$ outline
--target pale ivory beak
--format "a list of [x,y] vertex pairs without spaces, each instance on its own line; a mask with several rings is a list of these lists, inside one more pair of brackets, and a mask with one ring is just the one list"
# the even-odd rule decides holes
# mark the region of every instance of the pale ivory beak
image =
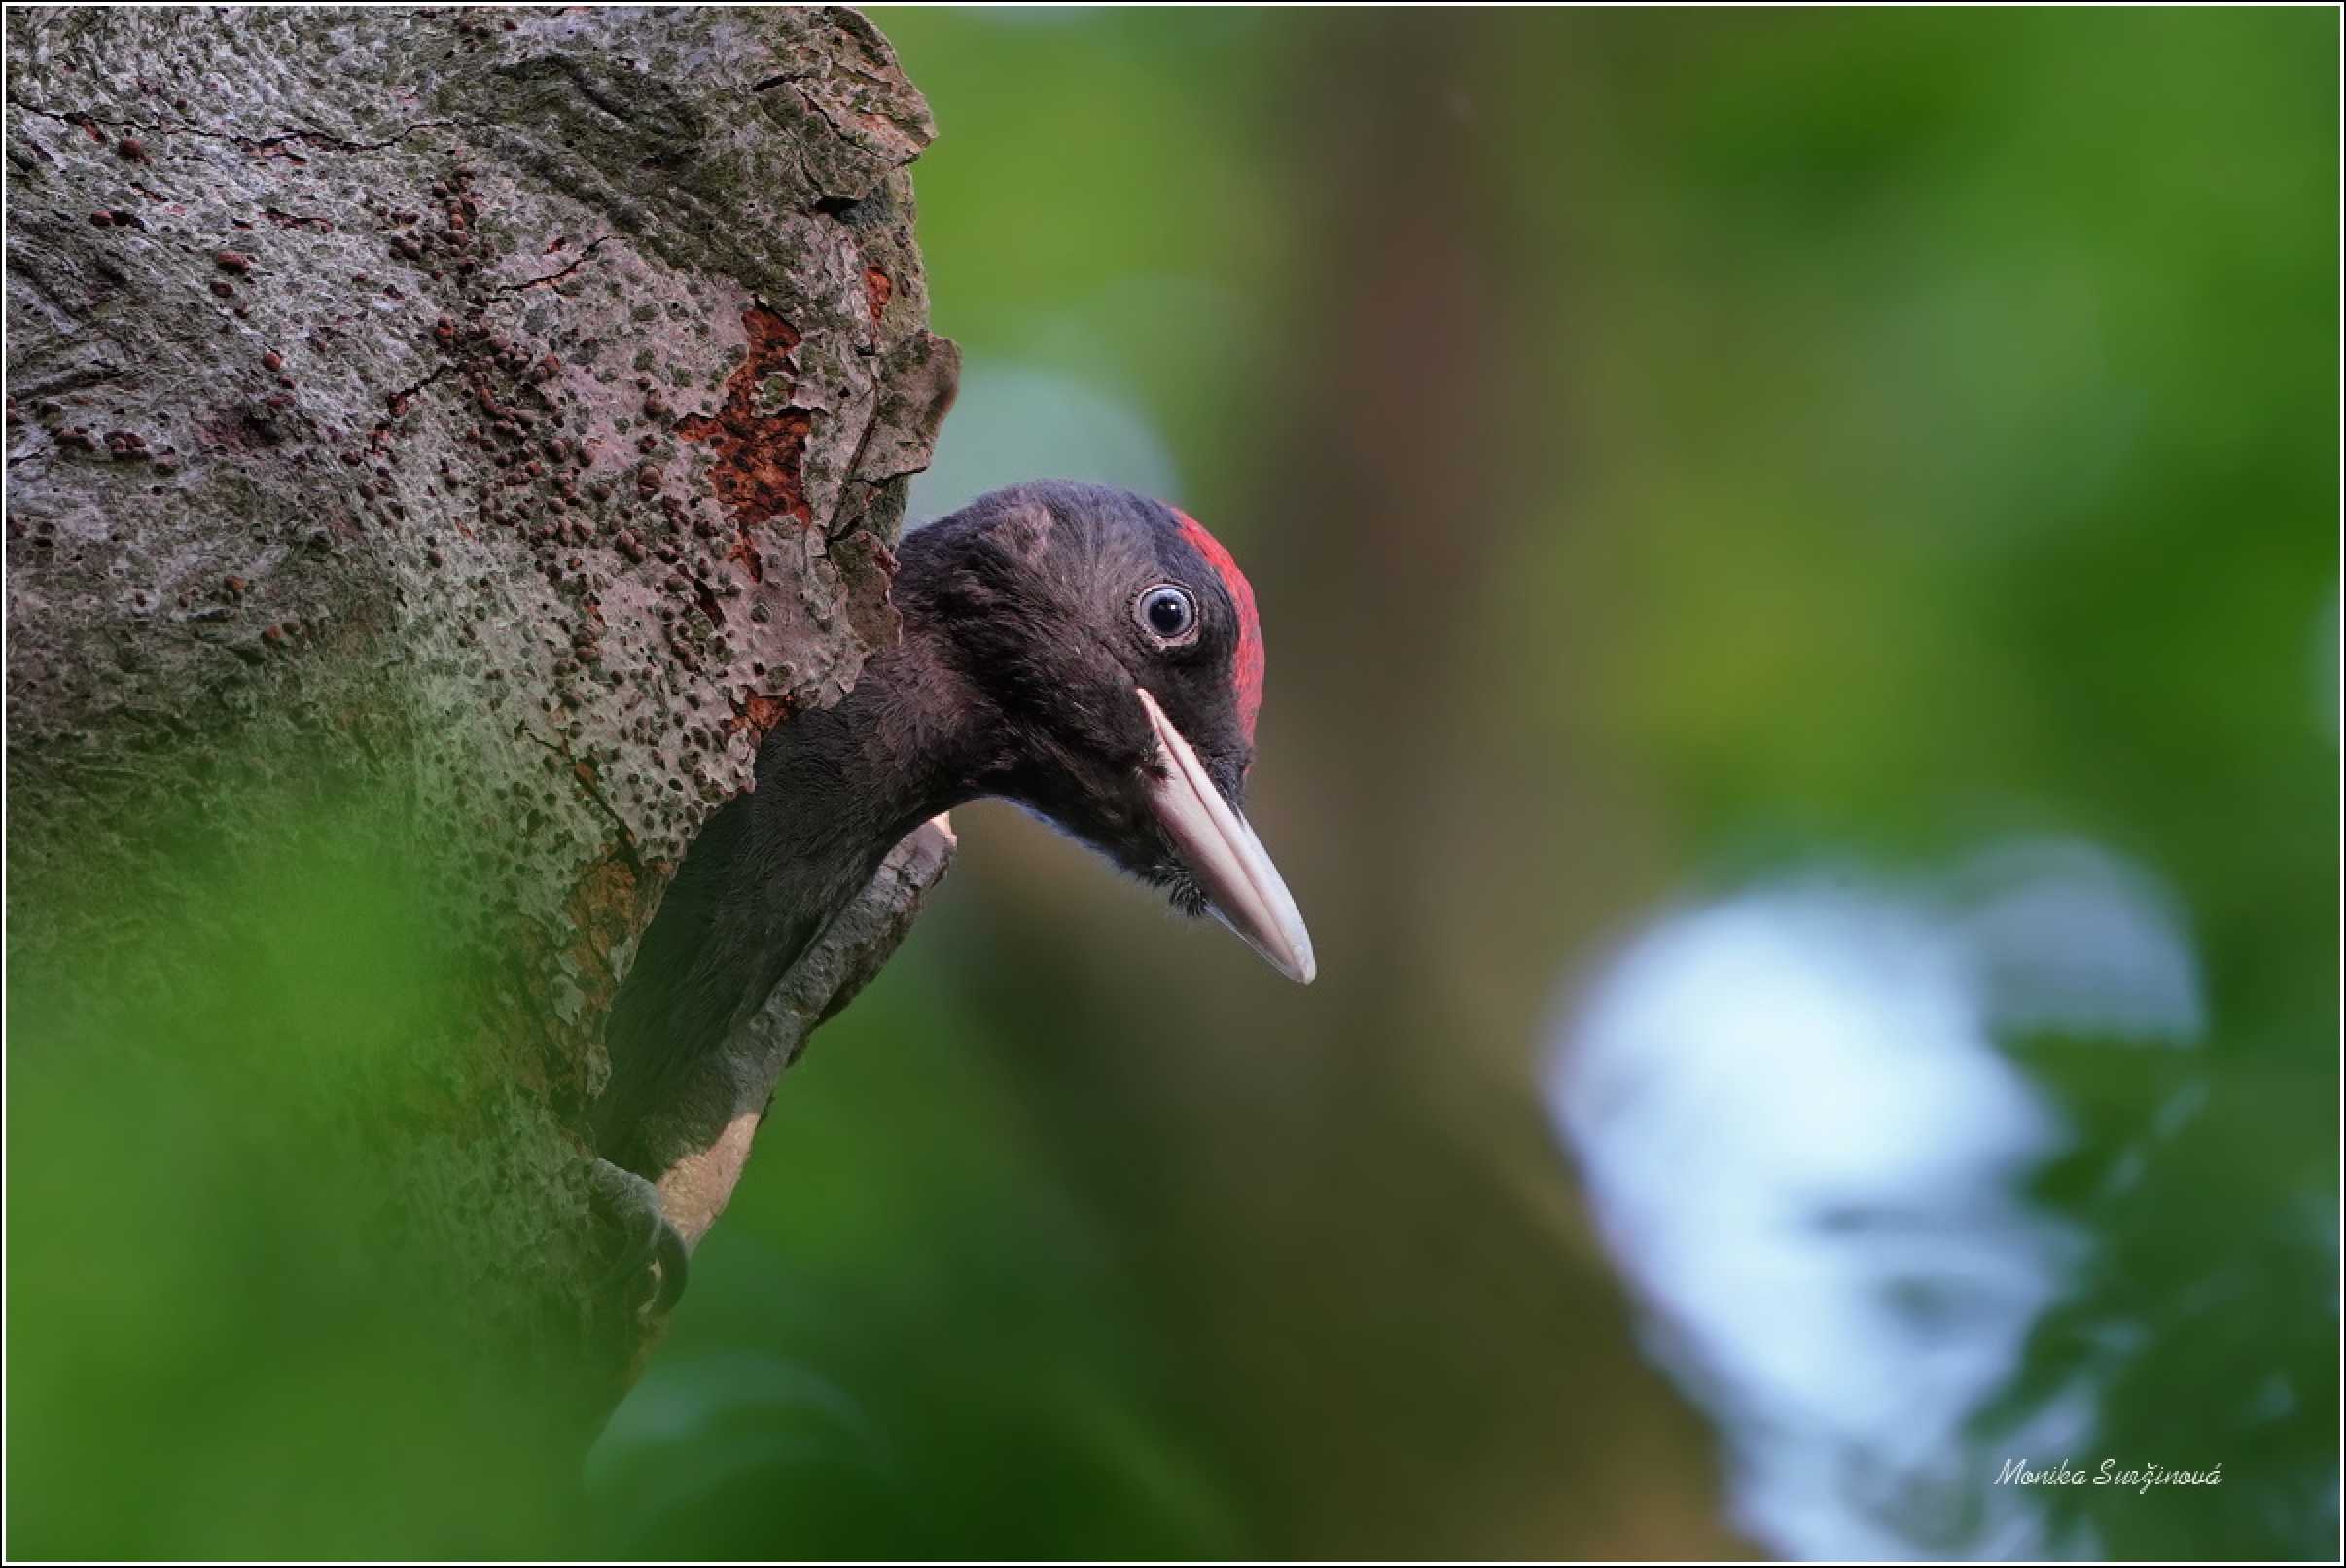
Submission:
[[1193,750],[1146,690],[1135,689],[1164,756],[1166,778],[1150,783],[1151,809],[1210,899],[1216,915],[1279,972],[1300,984],[1310,984],[1317,971],[1311,942],[1294,899],[1254,831],[1220,794]]

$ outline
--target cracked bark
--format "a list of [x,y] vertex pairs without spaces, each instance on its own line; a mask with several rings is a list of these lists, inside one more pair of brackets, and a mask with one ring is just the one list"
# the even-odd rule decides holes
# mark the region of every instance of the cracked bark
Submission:
[[[872,26],[846,10],[11,12],[7,24],[8,291],[9,958],[98,1020],[179,981],[190,931],[237,941],[236,914],[206,895],[215,871],[321,812],[425,890],[418,949],[483,972],[464,1019],[411,1047],[437,1089],[376,1120],[390,1205],[418,1218],[401,1241],[465,1277],[464,1331],[502,1352],[522,1339],[591,1427],[642,1360],[657,1326],[609,1331],[581,1181],[584,1112],[602,1075],[601,1019],[667,876],[711,810],[749,784],[758,739],[792,712],[835,701],[897,626],[885,593],[908,476],[924,465],[957,374],[952,345],[929,334],[906,167],[932,134],[926,107]],[[799,967],[739,1051],[736,1128],[664,1184],[695,1239],[721,1210],[775,1076],[891,952],[950,852],[936,827],[914,837]]]

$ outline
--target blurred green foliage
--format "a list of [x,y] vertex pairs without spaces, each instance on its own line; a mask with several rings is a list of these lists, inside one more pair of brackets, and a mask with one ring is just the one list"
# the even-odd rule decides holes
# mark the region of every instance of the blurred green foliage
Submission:
[[[2222,1491],[2058,1497],[2112,1555],[2327,1555],[2336,1530],[2338,18],[2328,12],[1213,12],[877,8],[942,131],[916,172],[936,326],[963,342],[975,391],[1005,371],[1129,414],[1256,581],[1273,665],[1252,811],[1314,924],[1324,979],[1295,993],[1216,932],[1182,929],[1031,823],[989,806],[963,813],[963,861],[899,958],[791,1074],[667,1345],[588,1467],[586,1510],[508,1475],[440,1478],[427,1391],[373,1387],[366,1345],[404,1314],[348,1297],[331,1259],[282,1257],[241,1218],[337,1198],[251,1157],[280,1108],[89,1068],[94,1051],[33,1051],[38,1003],[10,995],[10,1550],[34,1552],[239,1550],[272,1542],[683,1555],[1701,1555],[1746,1550],[1724,1507],[1713,1436],[1646,1361],[1613,1259],[1591,1236],[1533,1081],[1557,1008],[1665,903],[1852,856],[1906,875],[2011,835],[2073,835],[2149,869],[2183,908],[2208,1003],[2205,1038],[2157,1054],[2070,1036],[2003,1041],[2072,1131],[2029,1195],[2091,1242],[2086,1265],[1977,1422],[1982,1453],[2079,1374],[2097,1394],[2087,1452],[2228,1467]],[[312,1007],[389,1021],[418,993],[388,960],[299,951],[220,975],[171,1020],[199,1058]],[[981,476],[1097,472],[1055,415],[991,417],[964,401],[928,511]],[[409,1499],[445,1485],[445,1518],[379,1520],[346,1488],[303,1494],[292,1431],[383,1454]],[[96,1224],[57,1173],[127,1144]],[[112,1443],[174,1484],[117,1497],[89,1463]]]
[[[7,1018],[8,1551],[27,1557],[182,1557],[528,1554],[564,1541],[577,1459],[549,1440],[559,1421],[525,1356],[489,1377],[462,1345],[487,1329],[414,1206],[436,1200],[485,1209],[478,1194],[427,1192],[402,1162],[483,1121],[463,1067],[440,1054],[480,1013],[483,955],[450,950],[443,903],[410,863],[384,849],[389,812],[295,765],[244,793],[250,815],[231,824],[164,803],[145,826],[151,876],[128,888],[93,875],[59,887],[12,878]],[[503,1325],[522,1344],[537,1342],[537,1324]],[[88,952],[50,940],[62,925]]]

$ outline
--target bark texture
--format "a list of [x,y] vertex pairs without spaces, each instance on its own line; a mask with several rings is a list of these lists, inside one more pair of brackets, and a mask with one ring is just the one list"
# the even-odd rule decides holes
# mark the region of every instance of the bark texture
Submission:
[[[466,1006],[444,1026],[321,1084],[372,1142],[414,1241],[454,1268],[481,1344],[528,1342],[599,1412],[657,1329],[569,1331],[602,1322],[583,1183],[583,1112],[602,1077],[601,1020],[667,876],[708,813],[749,784],[759,739],[796,711],[836,700],[894,630],[888,551],[955,383],[953,347],[930,334],[906,166],[933,134],[927,108],[871,24],[845,10],[13,11],[7,19],[9,958],[91,1021],[187,983],[187,969],[240,939],[217,890],[247,861],[390,864],[418,901],[392,928],[404,962],[464,976]],[[785,986],[743,1056],[747,1124],[808,1031],[882,964],[943,866],[950,842],[933,829],[906,846]],[[669,1185],[696,1237],[729,1194],[739,1152],[720,1151]]]

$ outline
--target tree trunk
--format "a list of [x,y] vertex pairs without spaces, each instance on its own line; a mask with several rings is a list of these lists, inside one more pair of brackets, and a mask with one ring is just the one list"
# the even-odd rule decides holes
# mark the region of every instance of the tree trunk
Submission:
[[[13,11],[8,18],[8,837],[12,1080],[49,1124],[73,1119],[76,1079],[184,1089],[208,1107],[198,1140],[267,1147],[274,1184],[349,1173],[367,1192],[335,1208],[361,1254],[389,1257],[429,1302],[434,1350],[510,1375],[517,1354],[562,1422],[591,1432],[658,1329],[611,1301],[606,1241],[589,1216],[584,1113],[605,1071],[600,1026],[636,940],[698,825],[750,782],[759,739],[796,711],[835,701],[895,631],[889,548],[956,380],[953,345],[929,334],[906,166],[933,134],[927,108],[871,24],[847,9],[662,12],[658,11]],[[758,1029],[772,1073],[884,961],[945,861],[948,841],[925,829],[799,968]],[[151,1136],[133,1107],[69,1171],[11,1169],[68,1204]],[[729,1148],[668,1184],[688,1234],[707,1229],[739,1168]],[[745,1137],[772,1079],[744,1085]]]

